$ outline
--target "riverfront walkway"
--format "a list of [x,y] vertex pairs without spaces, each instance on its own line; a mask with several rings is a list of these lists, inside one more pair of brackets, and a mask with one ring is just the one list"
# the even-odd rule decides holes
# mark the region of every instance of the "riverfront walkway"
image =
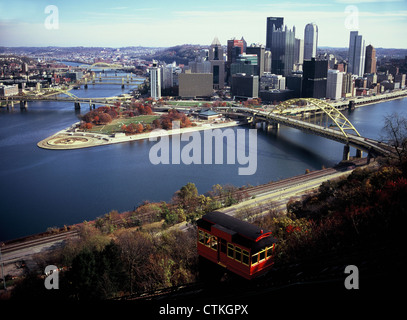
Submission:
[[76,127],[78,123],[74,124],[73,126],[58,132],[52,136],[38,142],[37,146],[44,149],[59,150],[65,150],[78,149],[127,142],[161,137],[165,135],[171,136],[170,135],[214,129],[230,127],[239,125],[239,123],[235,121],[224,122],[226,123],[212,124],[203,124],[198,126],[192,127],[169,130],[154,130],[150,132],[137,134],[127,135],[123,134],[110,135],[91,133],[76,131]]

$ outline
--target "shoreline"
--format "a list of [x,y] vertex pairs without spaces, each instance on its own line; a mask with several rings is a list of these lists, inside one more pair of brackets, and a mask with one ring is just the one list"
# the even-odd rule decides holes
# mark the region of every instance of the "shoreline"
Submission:
[[[38,142],[37,146],[43,149],[54,150],[71,150],[122,143],[166,136],[171,136],[175,134],[179,134],[198,131],[236,126],[241,125],[237,120],[224,123],[216,124],[204,124],[200,126],[168,130],[153,131],[146,133],[142,133],[130,135],[124,135],[114,136],[103,134],[83,132],[77,132],[76,129],[78,122]],[[355,109],[361,107],[393,100],[407,98],[407,95],[401,94],[392,97],[385,97],[379,100],[369,101],[355,105]]]
[[213,124],[204,124],[200,126],[191,127],[167,130],[161,130],[144,133],[129,135],[122,135],[117,137],[113,137],[105,134],[90,133],[82,132],[75,132],[75,127],[77,126],[78,122],[67,128],[60,131],[49,137],[44,139],[37,143],[37,146],[44,149],[53,150],[69,150],[78,149],[122,143],[160,137],[206,130],[231,127],[241,125],[239,121],[230,121],[225,123]]

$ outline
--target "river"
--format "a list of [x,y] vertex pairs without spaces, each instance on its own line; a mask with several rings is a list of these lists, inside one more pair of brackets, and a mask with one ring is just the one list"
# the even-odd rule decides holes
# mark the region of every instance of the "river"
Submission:
[[[277,133],[267,133],[257,130],[257,171],[252,175],[238,175],[239,164],[203,164],[199,165],[173,164],[152,164],[149,158],[150,149],[155,143],[147,140],[74,150],[45,150],[37,147],[37,142],[78,121],[78,114],[74,109],[73,103],[53,102],[28,102],[28,110],[20,110],[18,105],[12,110],[0,109],[0,242],[44,231],[49,227],[68,225],[94,219],[112,210],[124,211],[132,209],[146,200],[155,201],[169,201],[175,192],[189,182],[194,182],[200,193],[206,193],[215,184],[240,186],[248,184],[257,185],[301,174],[307,169],[314,170],[333,165],[342,159],[343,145],[323,138],[282,126]],[[396,112],[407,116],[407,99],[399,99],[362,107],[345,114],[363,136],[375,139],[380,139],[384,116]],[[110,85],[90,85],[88,90],[72,90],[79,97],[106,97],[127,92],[118,86]],[[233,127],[233,132],[244,128],[247,134],[248,127]],[[86,106],[80,112],[85,113],[90,109]]]

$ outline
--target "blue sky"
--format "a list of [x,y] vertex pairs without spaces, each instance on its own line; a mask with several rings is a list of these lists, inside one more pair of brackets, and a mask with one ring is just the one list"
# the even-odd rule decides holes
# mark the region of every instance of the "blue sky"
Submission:
[[[172,46],[186,43],[197,44],[210,44],[216,35],[223,45],[230,39],[244,37],[248,43],[265,43],[266,29],[266,17],[271,16],[284,17],[285,23],[290,28],[295,25],[297,38],[303,39],[305,25],[310,22],[317,23],[319,30],[319,46],[348,47],[350,29],[360,31],[367,43],[376,47],[397,48],[407,48],[407,0],[335,0],[329,1],[317,0],[311,1],[291,0],[287,1],[277,0],[230,0],[206,1],[178,0],[169,1],[159,0],[148,1],[132,0],[100,1],[22,0],[0,0],[0,46],[103,46],[110,47],[133,46]],[[47,29],[44,24],[50,13],[45,13],[45,8],[51,4],[58,8],[58,29]]]

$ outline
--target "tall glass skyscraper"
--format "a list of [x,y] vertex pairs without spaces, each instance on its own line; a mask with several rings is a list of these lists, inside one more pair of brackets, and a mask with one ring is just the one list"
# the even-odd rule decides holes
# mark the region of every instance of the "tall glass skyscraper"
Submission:
[[266,50],[270,50],[271,49],[272,41],[273,29],[281,29],[283,26],[284,22],[284,18],[280,17],[269,17],[267,18],[266,41]]
[[304,32],[304,59],[309,60],[316,57],[317,52],[318,38],[318,28],[316,24],[314,23],[310,23],[306,25]]
[[362,37],[362,35],[358,35],[358,31],[350,31],[350,38],[348,56],[348,72],[359,76],[363,76],[364,72],[365,64],[365,57],[366,51],[365,46],[365,42]]
[[286,27],[282,29],[273,30],[272,35],[271,51],[272,59],[271,68],[271,72],[277,74],[285,76],[292,74],[294,64],[295,54],[295,27],[291,30]]

